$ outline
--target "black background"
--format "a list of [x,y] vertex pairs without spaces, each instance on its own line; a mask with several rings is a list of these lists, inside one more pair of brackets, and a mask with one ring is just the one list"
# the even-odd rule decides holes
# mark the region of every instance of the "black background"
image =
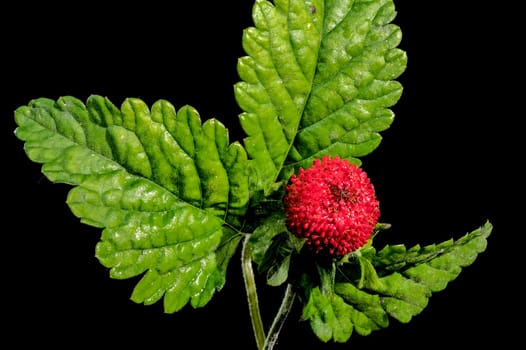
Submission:
[[[232,87],[237,81],[236,60],[244,54],[241,45],[242,30],[251,25],[251,0],[225,2],[207,1],[178,4],[105,5],[94,2],[75,2],[75,7],[49,3],[37,5],[19,4],[2,11],[2,112],[1,116],[3,208],[2,213],[2,341],[21,347],[32,343],[42,346],[114,346],[120,348],[158,347],[183,348],[255,348],[237,256],[231,261],[226,286],[202,309],[187,307],[174,314],[163,314],[162,303],[146,306],[128,300],[137,280],[112,280],[93,254],[101,230],[81,224],[64,203],[69,186],[50,183],[24,154],[23,143],[14,137],[14,110],[34,98],[72,95],[85,101],[90,94],[104,95],[118,105],[127,97],[139,97],[150,105],[161,97],[179,107],[187,103],[198,109],[203,120],[217,117],[229,128],[231,141],[243,139]],[[400,47],[408,53],[408,68],[399,79],[405,90],[399,102],[393,107],[396,117],[379,148],[363,159],[363,167],[372,179],[381,203],[382,221],[392,223],[392,228],[377,238],[376,245],[403,243],[407,246],[431,244],[462,236],[490,220],[495,226],[486,251],[443,291],[432,295],[427,308],[407,325],[392,320],[390,326],[363,338],[355,333],[347,344],[322,343],[313,335],[307,323],[299,321],[300,308],[293,309],[284,327],[276,349],[361,349],[389,346],[416,350],[430,346],[479,346],[497,340],[501,345],[511,343],[523,313],[513,246],[519,247],[523,228],[518,224],[522,218],[513,214],[521,207],[518,183],[519,137],[515,136],[523,116],[514,110],[516,88],[504,82],[517,63],[508,55],[510,26],[502,17],[505,11],[469,2],[450,8],[437,2],[395,1],[398,13],[394,23],[400,26],[404,35]],[[265,324],[269,323],[280,302],[282,290],[258,284]]]

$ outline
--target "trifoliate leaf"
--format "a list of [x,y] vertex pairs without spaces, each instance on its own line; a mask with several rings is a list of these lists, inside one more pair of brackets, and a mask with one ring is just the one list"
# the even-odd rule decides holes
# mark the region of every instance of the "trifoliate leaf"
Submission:
[[394,80],[406,69],[406,53],[396,47],[401,39],[400,28],[390,23],[396,15],[393,1],[357,1],[285,0],[272,2],[256,0],[253,12],[254,26],[244,30],[243,46],[248,56],[239,58],[238,69],[241,80],[235,87],[235,95],[239,105],[244,111],[240,116],[241,124],[248,136],[245,140],[246,150],[253,160],[257,178],[255,186],[268,194],[274,182],[288,178],[293,171],[310,165],[314,159],[330,153],[360,163],[358,157],[368,154],[378,146],[381,138],[379,133],[390,126],[394,115],[389,108],[395,104],[401,95],[402,86]]
[[[377,252],[370,246],[363,254],[338,265],[333,290],[326,287],[331,285],[322,279],[317,283],[303,284],[304,292],[308,298],[303,310],[303,320],[309,320],[314,333],[323,341],[333,340],[337,342],[348,339],[354,330],[360,335],[367,335],[376,330],[389,326],[389,316],[405,324],[424,310],[432,294],[443,289],[460,274],[463,268],[473,263],[478,255],[486,249],[487,239],[491,232],[492,226],[488,221],[484,225],[456,240],[452,239],[439,244],[407,249],[402,245],[388,246]],[[364,264],[368,258],[370,263]]]
[[225,282],[226,265],[239,242],[232,228],[238,224],[248,205],[247,157],[239,143],[229,144],[227,131],[219,121],[212,119],[202,124],[198,114],[191,106],[184,106],[178,111],[169,103],[163,100],[157,101],[150,110],[140,99],[127,99],[119,109],[108,100],[98,96],[91,96],[85,105],[74,97],[63,97],[56,101],[41,98],[17,109],[15,115],[18,126],[16,136],[25,142],[25,150],[31,160],[43,164],[42,171],[51,181],[66,183],[74,186],[68,195],[67,202],[73,212],[84,223],[104,229],[95,253],[102,264],[109,268],[111,278],[124,279],[144,274],[132,293],[132,301],[152,304],[164,297],[165,312],[177,311],[189,302],[195,307],[201,307],[209,301],[215,291],[221,289]]

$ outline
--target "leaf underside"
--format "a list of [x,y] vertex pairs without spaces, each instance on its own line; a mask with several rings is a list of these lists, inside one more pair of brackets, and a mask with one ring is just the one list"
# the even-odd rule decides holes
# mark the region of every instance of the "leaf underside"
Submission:
[[163,298],[166,313],[177,311],[189,302],[195,307],[201,307],[208,302],[216,290],[220,290],[225,282],[226,265],[233,252],[231,242],[239,242],[223,224],[238,225],[248,205],[247,155],[239,143],[229,144],[227,129],[214,118],[202,124],[198,112],[188,105],[177,110],[169,103],[161,99],[149,109],[140,99],[128,98],[119,109],[107,99],[94,95],[84,103],[73,97],[63,97],[55,101],[43,98],[34,100],[16,110],[15,117],[17,123],[16,136],[25,142],[25,151],[31,160],[43,164],[42,171],[51,181],[73,185],[66,200],[72,211],[83,223],[104,229],[96,250],[96,256],[104,266],[109,267],[111,278],[124,279],[144,274],[132,293],[132,300],[150,305]]

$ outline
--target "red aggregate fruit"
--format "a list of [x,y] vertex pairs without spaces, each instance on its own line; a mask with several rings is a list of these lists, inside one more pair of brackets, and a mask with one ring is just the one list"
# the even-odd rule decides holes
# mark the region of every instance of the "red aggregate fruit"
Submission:
[[365,171],[348,161],[337,156],[333,158],[326,156],[321,159],[314,160],[312,166],[306,169],[300,168],[299,174],[293,174],[285,189],[284,203],[287,227],[292,234],[302,238],[306,238],[306,245],[314,252],[336,257],[340,257],[357,250],[366,244],[374,230],[380,216],[379,203],[376,197],[374,187]]

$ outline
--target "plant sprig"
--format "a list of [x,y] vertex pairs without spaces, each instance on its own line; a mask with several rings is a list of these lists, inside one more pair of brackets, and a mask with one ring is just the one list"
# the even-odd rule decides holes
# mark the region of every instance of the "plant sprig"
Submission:
[[[359,166],[363,157],[376,149],[382,140],[381,134],[395,120],[392,108],[402,95],[402,86],[396,79],[405,71],[407,54],[400,49],[401,29],[393,23],[396,13],[393,1],[385,0],[343,2],[330,0],[254,0],[253,25],[244,31],[242,42],[247,55],[238,59],[239,80],[233,93],[242,111],[238,118],[246,136],[242,142],[230,142],[227,127],[216,119],[202,120],[197,110],[188,105],[177,108],[167,101],[159,100],[150,107],[138,98],[128,98],[119,106],[102,96],[92,95],[84,102],[72,96],[65,96],[58,99],[38,98],[15,110],[16,136],[22,141],[28,158],[42,165],[42,172],[52,182],[72,185],[66,200],[72,212],[82,223],[103,229],[95,255],[115,280],[141,276],[131,295],[133,302],[149,305],[162,301],[165,313],[175,313],[188,304],[195,308],[204,307],[226,284],[228,267],[237,250],[242,250],[242,268],[257,349],[272,349],[293,302],[302,303],[302,319],[309,322],[314,333],[321,341],[347,342],[354,332],[365,335],[388,326],[390,317],[405,323],[424,310],[431,294],[442,290],[485,249],[492,227],[489,222],[458,239],[424,247],[393,245],[377,250],[373,244],[374,236],[390,225],[379,223],[365,246],[343,257],[320,258],[307,251],[305,240],[292,233],[286,219],[283,197],[291,177],[326,156],[333,156]],[[286,286],[283,302],[272,325],[266,330],[259,312],[253,264],[271,287]]]

